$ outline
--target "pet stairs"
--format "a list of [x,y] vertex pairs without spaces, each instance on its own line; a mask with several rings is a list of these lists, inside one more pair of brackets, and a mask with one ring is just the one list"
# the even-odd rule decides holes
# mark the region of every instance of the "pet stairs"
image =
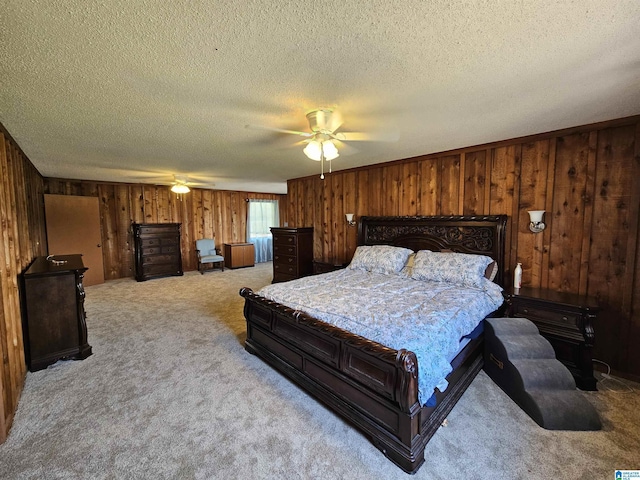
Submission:
[[600,430],[602,426],[599,416],[594,408],[576,388],[575,380],[569,371],[556,357],[552,345],[541,336],[535,324],[524,318],[491,318],[485,320],[485,334],[484,369],[493,381],[538,424],[545,429],[556,430],[589,431]]

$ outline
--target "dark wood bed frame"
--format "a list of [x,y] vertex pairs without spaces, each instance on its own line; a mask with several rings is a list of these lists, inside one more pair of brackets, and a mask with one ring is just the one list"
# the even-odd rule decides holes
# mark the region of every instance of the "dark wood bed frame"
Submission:
[[[472,341],[452,361],[454,369],[448,376],[449,386],[444,393],[436,391],[436,407],[421,406],[418,400],[417,361],[415,353],[403,349],[395,350],[326,323],[301,312],[261,297],[248,288],[242,288],[239,293],[245,298],[244,314],[247,321],[246,350],[260,357],[358,428],[391,460],[406,472],[414,474],[424,461],[424,448],[482,367],[483,335]],[[489,255],[498,262],[499,270],[495,282],[503,284],[506,216],[372,217],[361,217],[358,232],[358,245],[385,244],[437,251],[447,249],[458,252]]]

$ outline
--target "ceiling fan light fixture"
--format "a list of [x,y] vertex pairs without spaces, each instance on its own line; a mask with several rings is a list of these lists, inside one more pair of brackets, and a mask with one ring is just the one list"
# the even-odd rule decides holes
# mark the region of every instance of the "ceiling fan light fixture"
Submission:
[[332,160],[338,157],[339,155],[337,148],[333,142],[329,140],[322,143],[322,147],[325,159],[328,160]]
[[323,153],[325,160],[332,160],[338,157],[339,153],[336,146],[332,141],[328,140],[321,142],[317,140],[311,140],[303,150],[306,156],[311,159],[316,161],[320,161]]
[[320,142],[316,141],[317,140],[313,140],[308,142],[303,151],[307,157],[311,159],[316,161],[320,161],[321,157],[321,149]]
[[176,184],[171,187],[171,191],[177,194],[185,194],[190,192],[190,188],[187,185],[183,184]]

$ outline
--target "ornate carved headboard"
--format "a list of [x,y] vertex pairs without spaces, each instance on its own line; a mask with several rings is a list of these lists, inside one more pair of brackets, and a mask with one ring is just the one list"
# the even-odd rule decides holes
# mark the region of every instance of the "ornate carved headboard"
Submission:
[[402,246],[417,251],[423,249],[428,249],[433,251],[450,250],[455,252],[486,255],[494,259],[498,264],[498,273],[495,280],[499,285],[504,285],[505,257],[505,238],[507,215],[496,215],[494,216],[414,216],[380,217],[364,216],[360,218],[358,229],[358,245],[376,245],[380,244]]

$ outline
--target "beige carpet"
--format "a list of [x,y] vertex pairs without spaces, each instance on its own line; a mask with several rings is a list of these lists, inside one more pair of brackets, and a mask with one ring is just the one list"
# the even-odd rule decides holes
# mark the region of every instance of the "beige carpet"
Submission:
[[[410,478],[375,449],[367,439],[243,348],[244,333],[243,300],[237,293],[242,285],[257,289],[271,281],[271,263],[249,268],[167,278],[138,283],[129,278],[87,288],[88,332],[94,355],[83,361],[60,362],[44,371],[29,373],[9,439],[0,448],[0,479],[170,479],[257,479],[264,478],[373,479]],[[413,478],[420,479],[603,479],[614,478],[614,469],[640,469],[640,392],[627,393],[624,387],[608,379],[601,386],[620,390],[585,393],[603,417],[603,432],[553,432],[540,428],[481,372],[449,416],[447,427],[442,427],[427,446],[426,462]]]

